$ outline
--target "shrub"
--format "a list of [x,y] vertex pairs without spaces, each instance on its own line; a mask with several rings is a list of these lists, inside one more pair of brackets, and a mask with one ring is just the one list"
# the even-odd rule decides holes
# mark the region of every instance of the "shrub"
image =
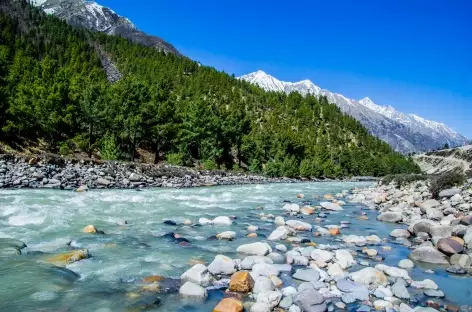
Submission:
[[248,169],[251,173],[253,173],[257,174],[261,173],[261,165],[259,160],[257,159],[252,159],[250,162]]
[[59,154],[62,155],[67,155],[71,153],[72,151],[71,147],[69,146],[69,142],[67,141],[63,142],[62,142],[59,147]]
[[315,175],[312,173],[314,172],[313,167],[313,162],[307,159],[305,159],[301,161],[300,166],[300,176],[308,178],[309,178]]
[[102,141],[101,151],[100,149],[101,158],[105,160],[117,160],[119,157],[119,151],[115,136],[112,134],[107,132],[104,137]]
[[465,176],[462,172],[453,171],[444,173],[435,177],[431,179],[430,187],[430,191],[435,199],[436,199],[441,191],[459,185],[463,184],[467,181]]
[[281,166],[281,174],[286,177],[293,178],[298,177],[299,175],[299,164],[294,156],[290,157],[286,157],[282,163]]
[[202,164],[203,164],[204,169],[209,170],[214,170],[218,169],[218,166],[215,160],[211,159],[206,159],[208,160],[204,160]]
[[277,177],[281,175],[281,168],[280,170],[281,165],[280,163],[274,160],[270,160],[270,161],[266,163],[264,170],[265,174],[269,176],[270,177]]
[[169,164],[174,165],[180,166],[184,165],[184,155],[180,153],[170,153],[166,155],[166,160]]
[[388,175],[382,178],[381,180],[381,184],[386,185],[391,184],[389,183],[394,182],[397,188],[416,181],[424,181],[428,179],[428,175],[414,174],[398,174],[396,175]]

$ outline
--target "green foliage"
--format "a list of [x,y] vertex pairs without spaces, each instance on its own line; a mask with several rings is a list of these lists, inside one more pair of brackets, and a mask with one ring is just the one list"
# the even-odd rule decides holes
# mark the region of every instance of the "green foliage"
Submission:
[[203,166],[204,169],[209,170],[214,170],[218,169],[218,165],[215,160],[210,159],[209,160],[205,160],[202,162]]
[[398,188],[416,181],[423,181],[427,180],[430,176],[419,174],[397,174],[393,175],[388,175],[382,178],[380,182],[384,185],[389,185],[392,181],[396,186]]
[[64,156],[69,154],[73,151],[72,150],[70,146],[70,144],[67,140],[66,142],[62,142],[59,147],[59,154]]
[[451,172],[447,172],[432,178],[430,184],[430,191],[435,199],[436,199],[441,191],[456,186],[464,184],[467,181],[465,176],[462,172],[452,171]]
[[166,155],[166,160],[169,164],[174,165],[180,166],[184,165],[184,155],[183,155],[180,153],[170,153]]
[[[192,166],[203,162],[205,167],[234,169],[248,163],[250,172],[263,173],[272,176],[305,177],[382,176],[388,174],[419,173],[419,169],[412,159],[395,152],[385,143],[374,137],[356,120],[342,113],[336,105],[329,104],[326,97],[302,96],[296,92],[288,95],[264,90],[209,67],[203,66],[189,59],[159,52],[153,48],[141,46],[119,37],[74,28],[29,6],[21,6],[19,1],[7,1],[0,9],[0,136],[14,140],[21,138],[45,140],[53,149],[68,141],[90,155],[99,148],[104,158],[120,158],[134,160],[138,148],[153,152],[155,162],[165,159],[170,163]],[[106,54],[122,73],[123,79],[113,84],[108,82],[100,62],[100,54]]]
[[118,160],[119,156],[119,151],[116,140],[115,136],[112,134],[107,132],[103,138],[102,143],[102,147],[100,152],[101,154],[101,158],[105,160]]

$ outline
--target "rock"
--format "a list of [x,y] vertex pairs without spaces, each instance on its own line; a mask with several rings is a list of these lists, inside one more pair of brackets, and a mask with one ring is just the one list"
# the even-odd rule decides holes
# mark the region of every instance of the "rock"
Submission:
[[76,189],[76,192],[85,192],[89,190],[88,186],[86,185],[81,185],[80,187]]
[[365,244],[367,240],[365,237],[353,235],[349,235],[347,236],[343,236],[343,240],[345,243],[352,244]]
[[300,193],[296,195],[297,198],[302,199],[305,197],[304,194]]
[[267,304],[271,309],[275,308],[279,303],[282,298],[282,293],[279,291],[271,291],[267,292],[263,292],[258,294],[257,297],[257,303]]
[[410,299],[410,295],[409,295],[408,291],[405,286],[405,281],[401,282],[400,283],[398,279],[391,288],[393,293],[395,297],[402,299]]
[[428,233],[433,237],[446,238],[451,236],[452,234],[452,227],[450,226],[439,225],[435,226],[432,226],[429,231]]
[[249,231],[247,232],[255,232],[259,229],[258,226],[249,225],[247,230]]
[[171,226],[176,226],[177,224],[175,221],[171,220],[165,220],[164,219],[163,224]]
[[224,299],[220,301],[217,305],[212,311],[213,312],[243,312],[244,308],[242,303],[241,301],[234,298],[224,298]]
[[353,257],[349,251],[340,249],[342,250],[336,250],[335,252],[336,262],[340,265],[342,269],[345,269],[356,263]]
[[253,277],[264,276],[268,277],[272,275],[278,276],[279,272],[275,266],[271,264],[263,263],[258,263],[254,265],[252,269],[252,273]]
[[58,254],[47,259],[47,262],[53,264],[57,266],[64,266],[81,260],[89,258],[89,254],[88,250],[84,249],[82,250],[73,250],[71,251]]
[[284,256],[280,254],[275,252],[271,252],[267,257],[272,260],[272,262],[277,264],[281,264],[285,263],[285,256]]
[[472,259],[469,255],[461,254],[455,254],[451,256],[450,261],[452,265],[458,265],[461,267],[466,268],[471,266],[472,264]]
[[20,250],[27,247],[25,243],[22,241],[16,239],[10,238],[0,238],[0,249],[10,247],[16,248],[16,249]]
[[[99,177],[96,181],[95,179],[95,184],[99,186],[103,186],[106,187],[110,185],[111,183],[111,182],[103,178]],[[49,184],[52,184],[54,183],[51,183],[52,179],[49,182]]]
[[328,275],[332,277],[339,276],[344,276],[344,272],[341,266],[337,263],[333,263],[328,266],[328,272],[327,270]]
[[430,199],[425,201],[419,205],[423,210],[424,211],[429,208],[436,208],[440,206],[440,204],[437,200],[433,199]]
[[438,241],[437,246],[438,250],[445,254],[449,256],[460,253],[464,250],[464,246],[456,240],[452,238],[443,238]]
[[215,225],[232,225],[232,221],[229,217],[225,216],[219,216],[215,218],[214,218],[212,222]]
[[85,233],[97,233],[97,231],[96,227],[92,225],[89,225],[87,226],[83,229],[84,234]]
[[467,271],[465,269],[458,265],[452,265],[445,270],[448,272],[453,274],[464,275],[462,274],[467,274]]
[[389,288],[381,286],[380,286],[375,290],[374,295],[378,298],[379,298],[383,299],[387,297],[393,297],[393,293]]
[[260,263],[264,263],[273,264],[273,260],[267,257],[261,256],[246,256],[241,263],[241,268],[244,270],[251,270],[255,264]]
[[234,273],[231,278],[229,288],[230,291],[246,293],[251,292],[254,286],[254,281],[251,275],[246,271],[240,271],[235,273]]
[[309,282],[316,282],[320,279],[320,275],[318,271],[314,269],[299,269],[293,276],[293,278],[299,280]]
[[370,257],[373,257],[377,256],[378,253],[377,250],[373,249],[365,249],[362,251]]
[[327,306],[322,295],[317,291],[316,291],[312,285],[307,283],[304,283],[300,285],[298,294],[294,298],[294,304],[301,308],[302,311],[309,312],[323,312],[327,310]]
[[369,290],[365,285],[354,282],[344,279],[339,279],[336,284],[338,289],[343,292],[342,298],[343,302],[349,304],[354,302],[358,300],[364,301],[369,299]]
[[279,216],[277,216],[274,220],[274,224],[278,226],[282,226],[285,225],[285,222],[283,217]]
[[200,218],[199,220],[199,224],[202,225],[209,225],[213,223],[212,221],[206,218]]
[[236,270],[234,261],[230,258],[223,255],[217,255],[213,261],[208,267],[208,270],[211,274],[216,275],[222,274],[225,275],[230,275],[237,271]]
[[311,231],[312,227],[310,224],[297,220],[288,220],[287,222],[286,220],[286,225],[292,229],[298,231]]
[[373,302],[374,308],[379,311],[383,311],[388,310],[393,308],[392,302],[391,304],[390,302],[383,300],[377,300]]
[[397,278],[399,277],[404,279],[409,280],[410,278],[408,273],[409,272],[403,269],[391,266],[388,266],[383,264],[379,264],[375,266],[375,267],[377,270],[382,271],[389,276]]
[[184,273],[180,277],[182,281],[186,282],[188,281],[201,286],[206,287],[211,285],[212,283],[212,278],[208,271],[207,267],[205,265],[201,264],[195,264],[193,267]]
[[340,228],[332,228],[328,230],[330,231],[329,232],[331,236],[336,236],[341,234],[340,230],[338,229]]
[[412,312],[413,310],[412,311],[411,307],[406,304],[402,302],[400,305],[400,309],[399,312]]
[[410,260],[408,259],[404,259],[400,261],[399,260],[398,267],[399,267],[403,269],[412,269],[414,267],[414,263]]
[[402,214],[398,212],[384,212],[377,217],[377,220],[384,222],[396,223],[402,221]]
[[343,211],[344,209],[339,205],[334,203],[328,202],[322,202],[321,201],[320,206],[327,210],[336,211]]
[[217,238],[221,240],[232,240],[236,238],[236,232],[232,231],[226,231],[221,233],[220,233],[216,235]]
[[268,304],[260,302],[257,302],[251,306],[250,312],[271,312],[272,309],[271,308]]
[[297,204],[291,203],[287,203],[289,204],[285,204],[283,208],[284,211],[289,212],[299,213],[300,211],[300,206]]
[[279,240],[284,240],[288,238],[288,236],[292,234],[293,232],[294,231],[290,228],[285,226],[280,226],[274,231],[273,231],[267,239],[272,241]]
[[0,249],[0,258],[5,257],[17,256],[21,255],[21,250],[15,247],[4,247]]
[[278,245],[277,246],[276,244],[275,249],[281,252],[285,252],[287,251],[287,247],[284,245],[280,244]]
[[353,281],[369,286],[370,285],[378,286],[379,285],[385,286],[388,284],[388,280],[384,273],[374,268],[368,267],[365,268],[360,270],[361,271],[353,272],[349,275]]
[[300,212],[304,215],[310,215],[314,214],[315,210],[314,208],[307,206],[305,206],[301,208]]
[[409,227],[408,230],[412,233],[416,234],[416,235],[421,232],[428,233],[430,233],[431,227],[432,227],[438,224],[437,223],[431,220],[421,219],[420,221],[412,223]]
[[437,284],[433,281],[429,279],[426,279],[422,281],[414,281],[411,283],[411,287],[417,288],[420,289],[433,289],[435,290],[439,288]]
[[198,285],[191,282],[186,282],[180,287],[179,292],[180,296],[186,299],[195,300],[201,300],[206,299],[208,295],[206,290],[202,287]]
[[440,192],[438,196],[441,198],[445,198],[443,197],[449,198],[455,195],[460,193],[460,189],[454,188],[450,189],[447,189]]
[[311,252],[310,256],[313,260],[323,262],[328,262],[333,259],[334,255],[334,253],[329,251],[318,249],[316,249]]
[[293,297],[291,296],[286,296],[280,301],[279,306],[280,308],[284,309],[288,309],[292,306],[293,302]]
[[390,234],[390,236],[397,238],[406,238],[410,237],[410,233],[406,230],[402,229],[394,229]]
[[465,216],[460,219],[460,224],[466,225],[467,226],[472,225],[472,214],[470,215]]
[[438,290],[428,289],[424,291],[424,294],[429,297],[441,298],[445,297],[445,295],[442,291]]
[[271,291],[275,289],[275,286],[270,278],[264,276],[260,276],[256,278],[255,281],[253,289],[253,293],[261,293]]
[[258,242],[255,243],[247,244],[239,246],[236,251],[239,253],[253,255],[265,256],[271,252],[272,252],[272,250],[270,246],[266,243]]
[[185,220],[184,221],[184,225],[188,225],[187,226],[194,224],[193,223],[191,220],[187,219]]
[[449,264],[448,260],[446,259],[445,255],[440,252],[435,248],[431,246],[425,246],[421,247],[421,246],[413,250],[408,257],[414,261],[436,264]]

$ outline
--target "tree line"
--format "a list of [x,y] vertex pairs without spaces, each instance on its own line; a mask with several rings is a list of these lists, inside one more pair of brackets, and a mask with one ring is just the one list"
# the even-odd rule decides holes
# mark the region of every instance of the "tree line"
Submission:
[[[105,159],[137,160],[139,149],[152,152],[154,162],[167,161],[174,164],[192,166],[198,165],[210,169],[237,169],[274,176],[303,177],[370,175],[375,176],[420,171],[413,161],[394,151],[387,144],[371,135],[358,121],[344,114],[324,97],[302,96],[298,93],[286,94],[266,91],[234,77],[186,58],[160,52],[152,48],[134,44],[123,38],[75,28],[52,16],[48,16],[24,2],[2,0],[0,8],[0,139],[5,142],[40,141],[52,151],[67,155],[77,149]],[[110,84],[100,61],[101,55],[110,58],[123,75],[119,81]]]

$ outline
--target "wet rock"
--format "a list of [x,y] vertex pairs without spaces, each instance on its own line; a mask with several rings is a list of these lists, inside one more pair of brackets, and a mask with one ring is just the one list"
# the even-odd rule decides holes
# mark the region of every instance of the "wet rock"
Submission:
[[15,247],[5,247],[0,249],[0,257],[8,257],[21,255],[21,250]]
[[270,246],[266,243],[258,242],[255,243],[247,244],[239,246],[236,251],[239,253],[251,255],[255,255],[264,256],[268,255],[272,250]]
[[402,299],[410,299],[410,295],[409,295],[408,291],[405,286],[406,282],[404,280],[400,279],[398,279],[392,286],[391,288],[393,293],[395,297]]
[[260,302],[257,302],[251,306],[250,312],[271,312],[272,309],[271,308],[268,304]]
[[374,268],[368,267],[359,271],[350,273],[350,276],[353,281],[366,285],[372,285],[376,286],[380,285],[385,286],[388,284],[388,279],[386,275],[382,272]]
[[463,244],[452,238],[443,238],[438,241],[437,246],[438,250],[445,254],[449,256],[455,254],[461,253],[464,249],[464,248]]
[[438,196],[441,198],[449,198],[454,196],[455,195],[460,193],[460,189],[454,188],[450,189],[447,189],[440,192]]
[[401,278],[409,280],[410,278],[408,273],[409,272],[403,269],[391,266],[389,266],[382,264],[378,264],[374,267],[378,270],[383,272],[389,276],[397,278]]
[[421,289],[435,289],[435,290],[439,288],[437,284],[433,281],[429,279],[426,279],[422,281],[414,281],[411,283],[411,287]]
[[320,279],[320,275],[318,271],[313,269],[299,269],[293,276],[293,278],[299,280],[309,282],[315,282],[319,280]]
[[202,225],[209,225],[213,223],[212,221],[206,218],[200,218],[199,220],[199,224]]
[[251,270],[255,264],[260,263],[264,263],[273,264],[273,260],[267,257],[261,256],[246,256],[241,263],[241,268],[245,270]]
[[472,265],[472,259],[469,255],[463,254],[456,254],[451,256],[450,261],[452,265],[459,265],[459,266],[464,268],[469,267]]
[[285,222],[283,217],[279,216],[277,216],[274,220],[274,224],[278,226],[282,226],[285,225]]
[[232,221],[229,217],[225,216],[220,216],[215,218],[214,218],[212,222],[215,225],[232,225],[233,222]]
[[334,211],[343,211],[344,209],[339,205],[335,203],[327,202],[321,202],[320,205],[323,208],[327,210]]
[[335,253],[336,262],[341,266],[341,268],[345,269],[351,266],[356,263],[351,254],[348,250],[344,250],[340,249],[342,250],[336,250]]
[[331,236],[336,236],[341,234],[340,229],[338,228],[332,228],[328,230],[330,231],[329,232]]
[[182,281],[186,282],[188,281],[204,287],[210,286],[211,285],[213,280],[206,266],[202,264],[196,264],[190,269],[181,275],[181,277]]
[[260,276],[256,278],[255,281],[253,289],[253,293],[261,293],[271,291],[275,289],[275,286],[270,278],[264,276]]
[[429,297],[441,298],[445,297],[444,293],[443,292],[439,290],[428,289],[424,291],[424,294]]
[[458,265],[452,265],[446,269],[446,271],[453,274],[462,275],[466,274],[467,272],[464,268]]
[[300,211],[300,206],[297,204],[293,203],[289,203],[285,205],[284,204],[283,210],[287,212],[299,213]]
[[19,240],[10,238],[0,238],[0,249],[10,247],[12,247],[20,250],[27,247],[25,243]]
[[251,275],[246,271],[240,271],[233,274],[230,281],[229,290],[231,291],[244,293],[251,292],[254,286],[254,281]]
[[353,303],[358,300],[363,301],[369,299],[369,290],[365,285],[347,280],[348,279],[339,279],[336,284],[338,289],[343,292],[342,297],[342,301],[347,304]]
[[178,224],[174,221],[170,220],[167,220],[163,221],[163,224],[172,226],[176,226]]
[[268,277],[272,275],[278,276],[279,272],[275,266],[271,264],[263,263],[258,263],[253,266],[251,274],[254,276],[252,277],[264,276]]
[[311,231],[312,227],[310,224],[297,220],[288,220],[287,222],[286,220],[286,225],[292,229],[298,231]]
[[359,244],[364,244],[368,241],[367,240],[366,238],[362,236],[353,235],[349,235],[347,236],[343,236],[343,240],[345,243],[358,245]]
[[232,231],[227,231],[220,233],[215,236],[220,240],[230,240],[230,241],[236,238],[236,232]]
[[421,246],[413,250],[408,257],[414,261],[436,264],[449,264],[448,260],[447,260],[445,255],[440,252],[435,248],[432,246]]
[[384,212],[377,217],[377,220],[384,222],[396,223],[401,221],[402,219],[403,218],[401,213],[397,212]]
[[390,236],[397,238],[406,238],[410,237],[410,233],[406,230],[402,229],[394,229],[390,234]]
[[273,263],[277,264],[281,264],[285,263],[285,256],[284,256],[280,254],[275,252],[271,252],[267,257],[271,259]]
[[269,291],[267,292],[263,292],[258,294],[257,297],[257,303],[260,303],[268,305],[271,309],[275,308],[279,303],[282,298],[282,293],[279,291]]
[[334,257],[334,253],[329,251],[318,249],[316,249],[311,252],[310,256],[313,260],[321,262],[327,262],[331,261]]
[[389,288],[381,286],[380,286],[375,290],[374,295],[378,298],[379,298],[383,299],[387,297],[393,297],[393,293],[392,292]]
[[390,302],[383,300],[377,300],[373,302],[374,308],[379,311],[383,311],[388,310],[392,308],[393,308],[392,302],[391,304]]
[[81,192],[85,192],[89,190],[88,186],[86,185],[81,185],[80,187],[75,190],[75,191],[80,193]]
[[224,298],[224,299],[220,301],[217,305],[212,311],[213,312],[241,312],[244,310],[243,305],[241,301],[234,298]]
[[327,310],[327,306],[322,295],[314,289],[312,285],[308,283],[304,283],[299,286],[298,294],[294,298],[294,304],[301,308],[302,311],[309,312],[323,312]]
[[268,240],[272,241],[279,240],[283,240],[287,239],[289,235],[290,235],[295,232],[290,228],[286,226],[279,226],[276,230],[272,232],[268,238]]
[[237,271],[236,270],[234,261],[230,258],[223,255],[217,255],[211,264],[208,266],[208,270],[211,274],[216,275],[222,274],[225,275],[230,275]]
[[206,290],[202,287],[198,285],[191,282],[187,282],[181,286],[179,290],[179,292],[180,296],[186,299],[195,300],[201,300],[206,299],[208,295]]
[[47,259],[47,262],[58,266],[63,266],[85,259],[89,258],[89,254],[88,250],[84,249],[82,250],[75,250],[58,254]]
[[402,260],[398,263],[398,267],[402,268],[403,269],[412,269],[414,267],[414,263],[410,260],[408,259],[404,259]]

